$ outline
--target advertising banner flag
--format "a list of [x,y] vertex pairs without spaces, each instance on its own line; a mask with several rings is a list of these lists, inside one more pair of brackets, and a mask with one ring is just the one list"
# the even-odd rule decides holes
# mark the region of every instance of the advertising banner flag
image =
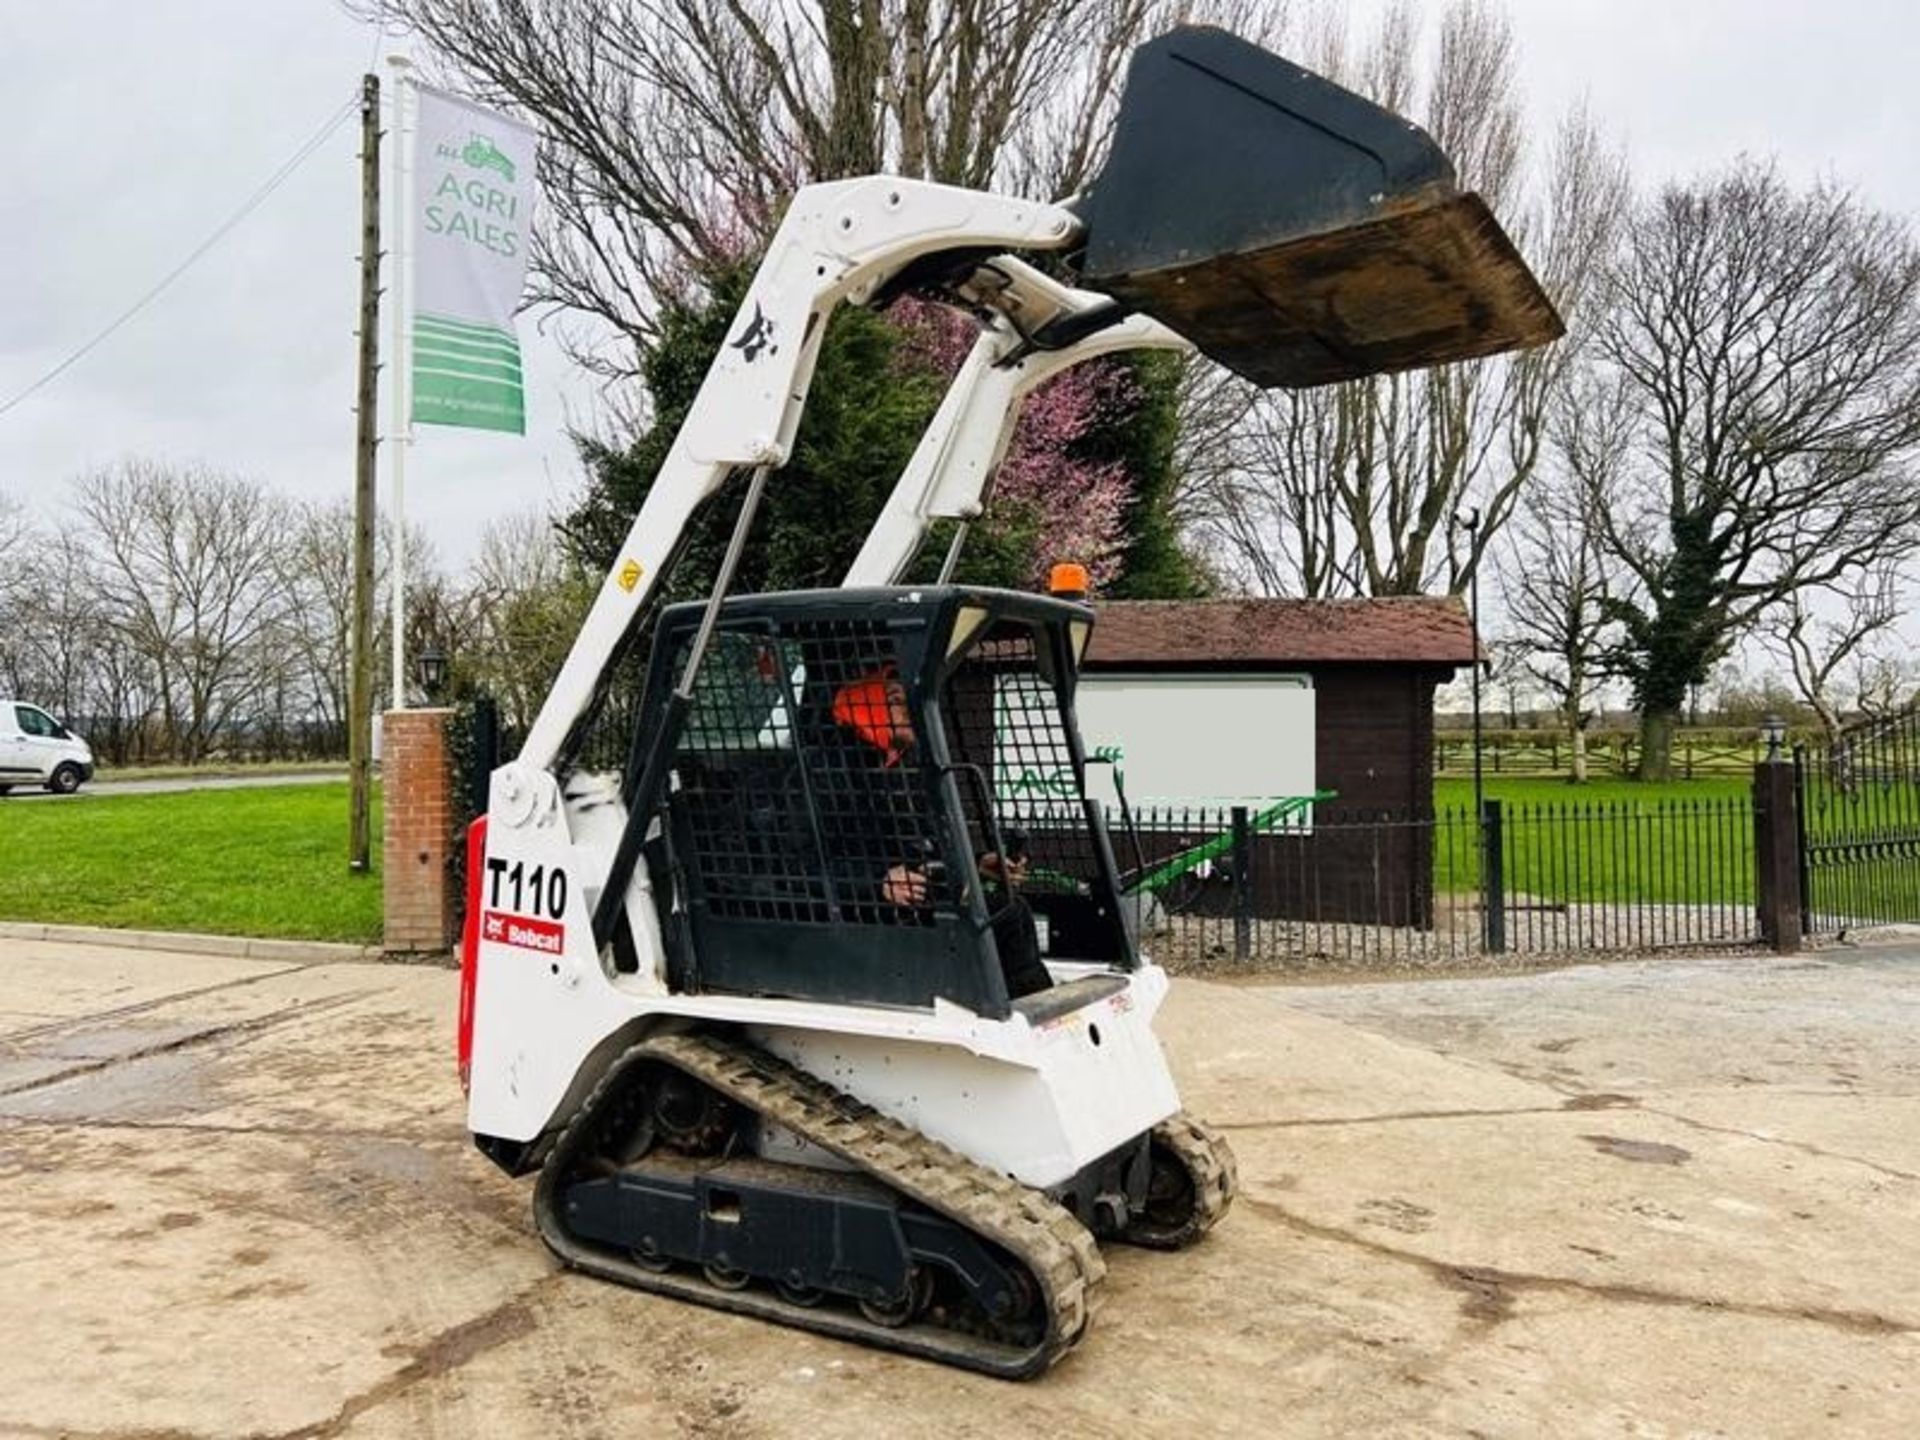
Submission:
[[535,181],[536,135],[528,126],[453,95],[419,86],[411,228],[414,242],[412,420],[421,423],[526,433],[521,358],[513,321],[525,277]]

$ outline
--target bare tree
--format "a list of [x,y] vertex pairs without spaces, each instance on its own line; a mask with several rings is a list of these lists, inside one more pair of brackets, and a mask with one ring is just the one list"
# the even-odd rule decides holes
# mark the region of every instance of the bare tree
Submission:
[[[348,501],[321,504],[308,502],[288,506],[283,540],[274,551],[272,571],[285,603],[274,611],[271,640],[256,658],[262,716],[271,720],[276,745],[304,754],[345,755],[351,652],[353,511]],[[373,645],[369,660],[374,678],[376,708],[383,702],[390,672],[392,528],[382,525],[376,534]],[[408,573],[436,606],[447,585],[425,531],[408,527]],[[442,629],[458,631],[457,620]],[[442,642],[452,637],[435,630]]]
[[23,680],[28,654],[27,646],[29,617],[21,612],[25,588],[21,572],[30,550],[32,530],[23,504],[10,494],[0,494],[0,680],[11,693],[18,695],[28,693],[29,687]]
[[1572,755],[1570,780],[1582,784],[1588,779],[1585,735],[1597,691],[1605,676],[1606,635],[1613,600],[1624,585],[1617,566],[1604,545],[1600,511],[1621,471],[1631,415],[1620,387],[1609,390],[1585,378],[1561,393],[1549,431],[1551,462],[1546,473],[1524,494],[1506,544],[1500,582],[1509,625],[1530,650],[1529,669],[1551,698]]
[[1511,534],[1510,562],[1500,578],[1510,626],[1527,651],[1526,669],[1547,693],[1570,746],[1572,783],[1587,781],[1585,737],[1594,695],[1601,679],[1599,660],[1606,619],[1604,607],[1610,580],[1585,504],[1543,489],[1529,494]]
[[20,560],[27,550],[33,531],[23,502],[11,495],[0,493],[0,587],[5,585],[5,577]]
[[[1190,440],[1182,455],[1201,497],[1191,504],[1197,537],[1250,589],[1308,595],[1462,593],[1515,510],[1542,457],[1552,406],[1589,333],[1587,296],[1626,195],[1625,166],[1582,108],[1563,118],[1544,157],[1528,154],[1512,32],[1503,14],[1480,0],[1456,0],[1443,11],[1429,63],[1420,66],[1418,13],[1409,5],[1394,7],[1364,46],[1349,48],[1343,30],[1327,30],[1312,60],[1342,82],[1397,110],[1418,116],[1455,163],[1463,184],[1482,193],[1503,219],[1570,327],[1567,339],[1525,353],[1305,391],[1259,395],[1228,380],[1194,388],[1216,418],[1195,433],[1216,432],[1238,406],[1234,443],[1203,452]],[[1468,505],[1480,510],[1481,522],[1471,533],[1449,521]]]
[[1920,669],[1909,655],[1891,645],[1862,650],[1855,655],[1849,668],[1847,691],[1855,713],[1863,722],[1883,721],[1913,706],[1920,691]]
[[1533,653],[1530,643],[1523,637],[1511,632],[1492,634],[1484,643],[1485,653],[1483,683],[1486,696],[1500,696],[1500,707],[1508,731],[1520,729],[1523,710],[1531,712],[1533,700],[1537,698],[1536,676],[1529,662]]
[[84,715],[89,743],[108,764],[121,765],[164,755],[164,735],[156,717],[156,693],[151,665],[135,645],[101,616],[95,628],[96,642],[87,658],[85,700],[79,708]]
[[[351,590],[351,510],[344,504],[288,504],[259,487],[223,474],[134,461],[74,483],[75,526],[33,538],[28,554],[6,574],[16,583],[0,592],[0,692],[26,695],[83,725],[102,758],[113,765],[155,759],[203,760],[212,749],[242,746],[254,753],[342,754]],[[458,673],[499,695],[509,725],[527,725],[551,684],[598,586],[559,547],[548,521],[530,512],[491,525],[466,576],[447,575],[422,531],[408,531],[408,641],[415,656],[430,642],[451,651]],[[386,679],[391,608],[389,533],[383,529],[376,555],[376,677]]]
[[37,539],[15,573],[12,613],[6,621],[8,664],[16,694],[29,696],[67,719],[84,714],[88,700],[91,663],[103,629],[96,574],[83,543],[65,531]]
[[82,537],[63,527],[44,533],[33,528],[22,510],[13,513],[22,525],[15,545],[0,571],[0,690],[35,699],[85,731],[98,756],[110,764],[126,763],[151,700],[143,663],[108,621],[96,558]]
[[537,512],[522,512],[488,525],[469,575],[466,597],[468,636],[461,659],[463,675],[485,689],[500,703],[502,719],[513,729],[528,727],[555,679],[598,588],[598,579],[569,557],[548,520]]
[[1627,389],[1634,412],[1630,463],[1600,509],[1607,549],[1635,576],[1643,597],[1611,604],[1621,630],[1613,661],[1632,684],[1642,717],[1641,776],[1652,780],[1669,774],[1672,733],[1689,693],[1741,634],[1798,597],[1898,562],[1920,543],[1920,492],[1912,468],[1920,436],[1920,254],[1902,221],[1868,208],[1832,182],[1795,190],[1771,165],[1743,160],[1716,176],[1662,190],[1636,207],[1623,246],[1607,270],[1597,349],[1606,371]]
[[182,758],[197,763],[263,689],[265,657],[286,599],[275,579],[274,560],[284,538],[284,504],[260,487],[237,477],[203,469],[177,469],[134,459],[79,480],[74,494],[86,541],[97,553],[105,622],[125,637],[150,668],[168,741]]
[[351,9],[407,22],[428,42],[447,81],[532,119],[544,134],[540,165],[547,217],[532,249],[533,302],[594,319],[627,343],[612,349],[574,335],[577,356],[607,377],[632,378],[655,340],[656,303],[714,265],[749,252],[768,236],[789,194],[802,183],[881,172],[1053,198],[1082,189],[1103,158],[1128,54],[1139,40],[1183,18],[1224,18],[1259,36],[1283,26],[1289,8],[1278,0],[544,0],[348,0]]
[[[284,701],[298,723],[319,728],[328,753],[345,753],[353,593],[353,508],[347,500],[327,504],[301,503],[289,511],[285,541],[275,554],[275,575],[288,602],[276,617],[276,645],[291,674]],[[383,609],[391,528],[381,526],[376,545],[376,610]],[[388,629],[376,623],[373,668],[376,684],[388,673],[383,663]]]
[[[1830,743],[1838,741],[1845,725],[1848,700],[1864,698],[1868,709],[1897,684],[1897,657],[1887,642],[1897,640],[1896,628],[1902,616],[1907,579],[1898,560],[1887,560],[1869,574],[1847,577],[1840,584],[1795,591],[1767,615],[1760,628],[1764,644],[1786,667],[1799,698],[1813,711]],[[1850,683],[1857,693],[1849,696]]]

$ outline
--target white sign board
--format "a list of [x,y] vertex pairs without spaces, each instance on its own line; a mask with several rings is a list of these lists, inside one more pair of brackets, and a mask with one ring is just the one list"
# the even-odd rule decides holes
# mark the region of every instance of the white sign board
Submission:
[[[1213,805],[1315,794],[1315,704],[1310,678],[1303,675],[1108,674],[1081,675],[1076,700],[1080,732],[1089,757],[1117,746],[1128,799],[1134,806]],[[1089,771],[1089,792],[1112,801],[1110,767],[1092,766]]]

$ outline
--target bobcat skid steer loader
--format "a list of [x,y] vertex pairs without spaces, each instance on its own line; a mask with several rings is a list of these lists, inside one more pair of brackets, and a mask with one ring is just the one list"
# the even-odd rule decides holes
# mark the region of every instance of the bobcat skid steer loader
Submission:
[[[1086,1335],[1103,1277],[1102,1243],[1177,1249],[1201,1239],[1233,1201],[1235,1164],[1220,1136],[1184,1113],[1152,1025],[1169,983],[1131,934],[1074,714],[1076,670],[1095,616],[1082,602],[948,584],[1026,392],[1069,365],[1125,347],[1195,348],[1263,384],[1304,385],[1537,344],[1560,333],[1553,309],[1493,219],[1420,130],[1315,76],[1219,31],[1183,29],[1143,47],[1133,59],[1110,162],[1089,193],[1064,206],[880,176],[805,187],[796,196],[520,755],[493,773],[488,814],[471,831],[459,1046],[475,1144],[510,1174],[533,1174],[537,1228],[566,1265],[632,1287],[1008,1377],[1040,1374]],[[840,590],[728,596],[760,498],[789,454],[829,314],[910,292],[962,307],[980,322],[977,341]],[[704,603],[653,605],[697,508],[738,475],[744,496],[714,590]],[[623,661],[645,655],[648,676],[618,772],[594,773],[582,758]],[[898,585],[936,521],[959,522],[937,585]],[[1051,251],[1073,284],[1020,259]]]

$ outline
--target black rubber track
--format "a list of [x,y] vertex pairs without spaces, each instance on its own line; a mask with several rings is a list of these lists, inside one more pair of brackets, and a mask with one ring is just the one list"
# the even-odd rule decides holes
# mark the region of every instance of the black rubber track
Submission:
[[[1093,1236],[1064,1207],[733,1036],[689,1032],[651,1037],[628,1050],[609,1069],[553,1147],[535,1187],[534,1212],[542,1237],[562,1262],[590,1274],[645,1290],[1011,1379],[1037,1376],[1065,1355],[1086,1333],[1106,1267]],[[964,1226],[1024,1264],[1039,1293],[1046,1321],[1038,1340],[1026,1347],[921,1321],[896,1328],[875,1324],[854,1311],[790,1304],[768,1288],[723,1291],[692,1269],[655,1272],[598,1245],[571,1237],[563,1222],[563,1194],[595,1133],[602,1108],[617,1105],[635,1065],[667,1065],[692,1076],[746,1109],[827,1150],[911,1200]]]

